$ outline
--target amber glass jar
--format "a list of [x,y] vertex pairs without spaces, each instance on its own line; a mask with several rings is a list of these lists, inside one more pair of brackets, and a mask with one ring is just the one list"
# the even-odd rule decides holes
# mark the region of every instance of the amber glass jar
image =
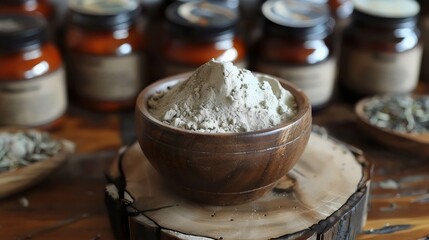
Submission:
[[160,67],[162,64],[162,43],[165,41],[166,27],[165,11],[171,0],[147,1],[143,0],[142,7],[142,16],[145,20],[145,26],[144,30],[145,34],[145,43],[144,41],[145,56],[151,60],[146,62],[146,69],[147,69],[145,77],[146,77],[148,83],[154,82],[162,77],[163,75],[162,71],[160,71]]
[[412,0],[398,0],[394,1],[374,0],[368,1],[356,0],[351,24],[345,29],[343,35],[339,77],[342,93],[353,100],[367,95],[391,93],[404,93],[413,91],[418,82],[422,50],[420,42],[420,33],[416,24],[419,7],[418,3]]
[[13,13],[11,12],[20,13],[25,13],[38,15],[40,14],[48,20],[53,20],[55,15],[55,10],[53,5],[47,0],[1,0],[0,3],[0,12],[4,12]]
[[352,0],[328,0],[328,4],[330,8],[332,17],[334,18],[335,22],[334,37],[335,35],[335,46],[337,57],[340,52],[341,50],[341,45],[342,33],[345,27],[347,27],[350,22],[352,13],[353,11],[353,5]]
[[0,117],[0,124],[5,125],[49,127],[53,127],[58,126],[66,110],[67,102],[64,72],[60,54],[55,46],[47,38],[48,33],[46,21],[41,17],[17,14],[0,14]]
[[68,59],[68,75],[69,85],[76,100],[86,107],[96,110],[105,111],[113,111],[133,108],[136,96],[145,84],[142,75],[143,69],[141,49],[143,37],[139,21],[139,5],[137,1],[127,1],[109,2],[101,1],[72,1],[69,6],[70,12],[66,35],[66,48]]
[[348,25],[351,16],[353,11],[353,4],[351,0],[328,0],[329,8],[330,6],[331,13],[334,18],[336,22],[336,27],[341,29]]
[[309,98],[313,108],[317,109],[327,104],[332,97],[334,85],[336,64],[333,49],[333,41],[332,37],[333,23],[329,15],[329,10],[325,4],[320,4],[312,3],[296,0],[269,0],[263,4],[262,11],[265,19],[262,37],[256,43],[252,48],[252,69],[256,71],[281,77],[295,84],[303,90]]
[[212,58],[223,61],[230,61],[241,67],[247,67],[246,62],[246,50],[243,42],[238,36],[236,32],[236,25],[238,20],[238,16],[237,12],[223,5],[208,2],[192,1],[190,2],[177,2],[170,5],[166,11],[166,15],[168,22],[168,33],[165,41],[163,45],[163,76],[167,76],[190,71],[194,71],[198,67],[212,59]]
[[[422,40],[424,49],[423,52],[422,62],[421,66],[428,66],[429,62],[429,1],[425,0],[419,0],[420,6],[421,6],[420,17],[420,26],[422,34]],[[421,70],[420,79],[426,82],[427,83],[429,83],[429,68],[425,67],[422,67]]]

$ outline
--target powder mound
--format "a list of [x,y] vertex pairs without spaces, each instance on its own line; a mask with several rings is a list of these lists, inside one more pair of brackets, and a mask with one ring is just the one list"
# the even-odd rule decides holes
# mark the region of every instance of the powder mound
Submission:
[[255,131],[269,128],[286,121],[296,115],[297,109],[295,100],[291,93],[283,88],[276,79],[265,76],[257,78],[248,70],[235,67],[231,62],[223,62],[213,60],[201,66],[186,80],[167,91],[156,93],[149,99],[148,104],[151,114],[156,118],[166,124],[189,130],[214,133],[231,133]]

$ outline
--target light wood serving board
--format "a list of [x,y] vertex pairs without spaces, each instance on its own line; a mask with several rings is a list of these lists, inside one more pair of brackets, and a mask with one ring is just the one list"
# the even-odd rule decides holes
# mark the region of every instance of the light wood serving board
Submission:
[[327,137],[312,133],[307,147],[298,163],[277,185],[273,190],[253,202],[232,206],[212,206],[195,203],[176,194],[164,184],[160,176],[149,163],[137,143],[123,150],[112,166],[108,173],[111,183],[106,188],[106,203],[109,210],[112,227],[117,237],[123,239],[187,239],[191,240],[216,239],[228,240],[295,239],[354,239],[364,225],[366,218],[371,166],[360,153],[353,152],[343,145]]

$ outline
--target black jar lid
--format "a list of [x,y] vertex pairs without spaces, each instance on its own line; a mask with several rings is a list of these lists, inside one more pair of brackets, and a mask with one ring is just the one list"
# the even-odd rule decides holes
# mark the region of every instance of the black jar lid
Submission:
[[206,1],[191,1],[187,2],[177,2],[170,5],[166,10],[166,17],[170,25],[171,32],[179,36],[204,41],[216,41],[233,38],[235,34],[238,20],[238,13],[232,9],[229,8],[224,5]]
[[1,4],[21,4],[26,3],[32,1],[37,1],[35,0],[1,0]]
[[82,27],[102,30],[124,28],[131,25],[136,21],[140,11],[140,2],[137,0],[117,0],[113,1],[99,0],[73,0],[69,2],[69,8],[71,13],[70,20],[73,23]]
[[417,17],[420,11],[420,7],[419,3],[413,0],[353,0],[354,7],[353,18],[354,21],[357,21],[368,25],[380,27],[392,27],[396,28],[405,27],[412,27],[416,25],[417,21]]
[[38,46],[43,43],[47,41],[48,37],[47,23],[42,17],[26,15],[22,14],[13,13],[4,13],[0,15],[0,52],[11,52],[33,47]]
[[265,20],[265,28],[270,34],[301,39],[320,39],[325,37],[332,32],[333,24],[334,24],[330,14],[328,6],[322,2],[316,1],[288,0],[268,0],[262,5],[262,10]]
[[[239,11],[240,0],[203,0],[206,2],[217,4],[228,8],[238,13]],[[166,5],[167,6],[176,2],[181,2],[183,3],[195,1],[197,0],[164,0],[164,2]],[[328,0],[324,0],[326,1]]]

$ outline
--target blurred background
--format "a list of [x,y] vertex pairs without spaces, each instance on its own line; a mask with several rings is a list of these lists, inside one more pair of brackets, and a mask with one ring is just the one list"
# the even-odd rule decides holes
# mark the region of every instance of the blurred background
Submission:
[[[171,75],[192,71],[212,58],[224,61],[232,61],[237,66],[283,78],[303,89],[310,99],[315,111],[322,109],[338,98],[353,102],[364,96],[389,93],[408,93],[414,91],[419,81],[427,81],[428,73],[419,66],[427,61],[424,47],[429,26],[426,12],[428,7],[426,1],[400,0],[393,1],[377,0],[373,1],[365,0],[209,0],[205,1],[139,0],[5,0],[0,2],[0,85],[5,89],[15,88],[15,91],[3,91],[3,98],[9,102],[0,107],[0,112],[11,117],[0,121],[1,125],[15,124],[28,126],[55,125],[65,112],[69,104],[76,104],[95,111],[119,111],[133,108],[136,96],[148,84]],[[25,120],[17,112],[33,111],[34,116],[42,108],[52,109],[49,114]],[[26,91],[17,90],[17,84],[26,85]],[[37,92],[27,91],[34,88],[28,84],[38,85]]]

